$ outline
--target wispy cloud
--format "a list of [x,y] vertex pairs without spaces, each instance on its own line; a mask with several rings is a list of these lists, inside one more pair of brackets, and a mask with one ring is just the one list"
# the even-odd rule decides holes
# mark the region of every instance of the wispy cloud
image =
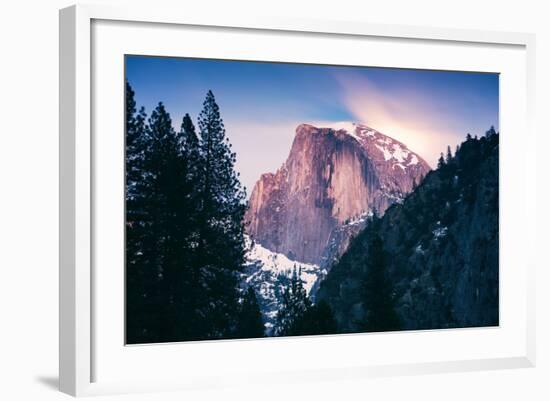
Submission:
[[411,86],[400,89],[397,93],[381,89],[365,75],[349,74],[335,76],[342,88],[341,99],[355,119],[371,127],[404,143],[412,150],[418,153],[430,164],[434,167],[440,154],[449,145],[453,147],[462,140],[465,134],[453,129],[453,121],[455,117],[446,112],[445,107],[437,102],[441,99],[432,98]]
[[237,169],[242,173],[241,180],[250,190],[261,173],[277,170],[287,157],[298,125],[305,122],[324,121],[323,125],[331,126],[344,120],[362,122],[404,143],[434,166],[440,153],[462,141],[466,133],[479,134],[493,124],[498,125],[498,77],[493,74],[478,74],[377,68],[335,67],[296,64],[237,62],[173,58],[130,57],[126,62],[127,76],[136,93],[136,101],[150,112],[162,100],[172,116],[175,128],[179,129],[183,115],[188,112],[196,123],[207,90],[213,89],[225,123],[229,137],[237,154]]

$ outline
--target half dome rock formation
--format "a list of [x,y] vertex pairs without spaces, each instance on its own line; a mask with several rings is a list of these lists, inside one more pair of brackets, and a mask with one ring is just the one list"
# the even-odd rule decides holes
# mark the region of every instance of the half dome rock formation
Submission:
[[306,124],[299,125],[287,160],[277,172],[263,174],[255,185],[251,195],[246,217],[248,233],[265,248],[302,262],[319,264],[333,230],[350,220],[375,210],[381,214],[392,204],[401,200],[430,170],[430,165],[400,142],[364,125],[350,123],[347,127],[321,128]]

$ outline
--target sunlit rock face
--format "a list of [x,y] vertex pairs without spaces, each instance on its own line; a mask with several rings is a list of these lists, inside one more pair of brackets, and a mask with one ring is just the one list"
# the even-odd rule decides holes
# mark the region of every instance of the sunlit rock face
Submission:
[[429,165],[418,155],[411,151],[402,143],[364,125],[350,123],[333,127],[321,128],[306,124],[299,125],[287,160],[277,172],[263,174],[254,186],[246,216],[248,233],[257,242],[269,250],[286,255],[289,259],[320,265],[334,230],[352,221],[375,211],[381,214],[392,204],[401,200],[430,170]]

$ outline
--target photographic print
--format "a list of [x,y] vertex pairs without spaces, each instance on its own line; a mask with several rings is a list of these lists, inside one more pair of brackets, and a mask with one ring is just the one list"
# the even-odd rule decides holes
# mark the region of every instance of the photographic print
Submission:
[[143,344],[188,341],[499,326],[499,74],[470,72],[125,55],[125,250],[126,344]]

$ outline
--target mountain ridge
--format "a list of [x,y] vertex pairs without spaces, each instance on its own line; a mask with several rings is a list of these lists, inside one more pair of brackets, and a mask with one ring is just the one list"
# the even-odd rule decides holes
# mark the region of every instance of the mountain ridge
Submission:
[[404,144],[363,124],[349,123],[346,127],[338,124],[333,128],[302,124],[298,125],[288,158],[275,173],[264,173],[256,183],[250,197],[249,207],[246,216],[248,234],[264,247],[298,261],[320,264],[332,231],[346,222],[363,214],[375,211],[382,213],[392,204],[401,200],[430,169],[429,165],[417,154],[408,149]]

